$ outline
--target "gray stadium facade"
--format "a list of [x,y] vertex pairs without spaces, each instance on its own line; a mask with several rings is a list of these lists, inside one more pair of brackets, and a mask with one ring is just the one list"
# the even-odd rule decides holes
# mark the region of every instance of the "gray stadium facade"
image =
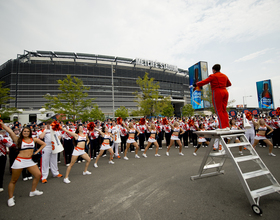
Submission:
[[154,78],[156,82],[159,82],[160,87],[159,91],[161,96],[170,96],[175,110],[174,115],[180,116],[183,105],[190,103],[189,80],[188,71],[178,68],[175,66],[149,60],[125,58],[120,57],[91,54],[64,52],[40,51],[26,51],[22,54],[18,54],[16,59],[9,60],[0,66],[0,80],[5,82],[3,86],[10,89],[10,95],[16,99],[10,101],[9,106],[21,109],[41,109],[46,101],[43,96],[48,93],[55,96],[59,91],[57,80],[65,78],[68,75],[75,76],[82,80],[85,86],[91,87],[88,93],[90,98],[95,98],[95,101],[99,106],[106,116],[112,115],[113,110],[123,106],[131,110],[137,110],[134,92],[140,91],[139,87],[136,83],[138,76],[143,77],[147,71],[150,78]]

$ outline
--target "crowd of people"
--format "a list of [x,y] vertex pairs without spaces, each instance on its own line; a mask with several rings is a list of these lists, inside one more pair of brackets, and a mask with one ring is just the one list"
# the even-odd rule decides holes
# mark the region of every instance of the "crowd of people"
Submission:
[[[43,184],[47,183],[50,169],[54,177],[60,178],[64,176],[59,173],[58,163],[61,163],[62,154],[63,152],[64,163],[67,167],[63,182],[67,184],[71,182],[69,177],[71,169],[75,163],[85,162],[85,167],[83,171],[83,175],[88,175],[92,174],[88,170],[91,160],[94,160],[93,167],[98,168],[98,162],[101,157],[109,157],[109,164],[114,164],[114,158],[129,160],[127,152],[130,151],[135,153],[134,157],[138,160],[141,156],[145,159],[153,154],[147,150],[155,148],[154,156],[160,157],[160,149],[166,148],[164,155],[169,156],[171,147],[175,146],[179,151],[178,156],[184,156],[182,148],[194,147],[193,156],[197,156],[198,149],[202,146],[208,147],[210,140],[202,137],[198,137],[195,131],[201,131],[214,130],[219,127],[219,119],[214,115],[209,116],[198,116],[178,118],[155,118],[149,119],[143,118],[139,120],[130,119],[118,120],[95,121],[93,126],[89,127],[90,122],[83,122],[79,121],[66,123],[60,122],[60,129],[53,131],[51,125],[52,121],[48,121],[39,125],[34,123],[27,126],[23,126],[19,123],[9,124],[0,123],[1,127],[0,132],[0,192],[4,191],[3,182],[3,178],[7,161],[9,158],[9,170],[12,175],[11,180],[8,186],[8,206],[15,206],[15,200],[13,195],[16,183],[21,174],[24,181],[33,180],[29,196],[43,195],[42,191],[37,190],[37,186],[40,180]],[[256,116],[247,119],[251,125],[251,129],[245,129],[245,134],[247,138],[253,146],[268,147],[268,156],[277,156],[272,152],[273,148],[280,148],[280,122],[278,117],[265,117]],[[51,131],[56,133],[63,145],[64,150],[60,153],[52,154],[53,146],[51,139]],[[230,129],[234,130],[243,129],[243,121],[241,117],[230,118]],[[213,150],[219,150],[219,146],[214,143]],[[238,154],[243,155],[243,150],[240,146]]]

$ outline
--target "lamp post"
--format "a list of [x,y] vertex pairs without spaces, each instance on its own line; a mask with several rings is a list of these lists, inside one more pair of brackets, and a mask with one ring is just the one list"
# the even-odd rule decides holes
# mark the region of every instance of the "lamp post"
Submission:
[[[248,95],[250,96],[243,96],[243,106],[245,109],[245,101],[244,101],[246,97],[252,97],[252,95]],[[246,107],[247,107],[247,106],[246,105]]]

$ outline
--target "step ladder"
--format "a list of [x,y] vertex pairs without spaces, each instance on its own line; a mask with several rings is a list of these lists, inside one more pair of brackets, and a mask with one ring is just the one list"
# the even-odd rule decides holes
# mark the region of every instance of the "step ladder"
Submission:
[[[254,212],[259,215],[262,215],[262,211],[259,206],[260,197],[273,193],[278,192],[280,195],[280,185],[266,166],[250,143],[247,139],[245,135],[245,130],[236,130],[224,131],[215,130],[211,131],[200,131],[194,132],[200,137],[211,138],[211,140],[208,147],[199,169],[198,175],[191,176],[191,180],[193,180],[217,175],[224,174],[223,166],[227,158],[230,158],[235,168],[238,175],[239,179],[248,198]],[[248,179],[260,177],[266,178],[270,181],[270,185],[259,189],[251,190],[249,186]],[[241,168],[243,162],[253,162],[254,166],[258,167],[257,170],[243,172]],[[248,150],[249,154],[244,156],[238,155],[238,156],[233,152],[234,148],[238,148],[239,146],[246,147]],[[213,143],[218,140],[223,148],[218,152],[213,152]],[[236,138],[239,138],[240,143],[235,143]],[[224,141],[229,138],[229,144]]]

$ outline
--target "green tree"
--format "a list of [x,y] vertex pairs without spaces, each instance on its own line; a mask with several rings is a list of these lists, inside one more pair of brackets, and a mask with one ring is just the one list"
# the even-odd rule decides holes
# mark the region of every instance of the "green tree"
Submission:
[[185,116],[189,117],[194,115],[195,110],[192,106],[191,104],[187,104],[183,106],[182,111],[182,115]]
[[2,85],[4,82],[5,81],[0,81],[0,115],[1,119],[5,122],[9,122],[10,120],[10,115],[14,114],[15,113],[20,113],[17,109],[13,107],[9,107],[8,101],[14,99],[14,98],[10,96],[10,89],[8,88],[3,88]]
[[104,114],[97,104],[94,104],[91,109],[92,110],[85,112],[82,116],[81,114],[81,119],[84,121],[92,121],[99,120],[103,121],[105,120],[105,116]]
[[53,95],[47,94],[43,97],[49,101],[43,106],[47,109],[51,109],[56,113],[64,114],[69,120],[74,120],[82,118],[84,114],[86,115],[92,110],[92,106],[94,106],[93,102],[94,98],[88,98],[88,94],[86,91],[90,88],[83,85],[83,81],[76,77],[71,77],[71,75],[67,75],[67,77],[62,80],[57,80],[59,87],[60,93]]
[[162,108],[161,114],[164,116],[169,117],[173,116],[174,114],[174,108],[171,102],[171,101],[170,97],[165,97],[162,101],[162,102],[164,105]]
[[120,108],[116,109],[115,113],[115,117],[120,117],[124,119],[125,118],[129,117],[128,109],[123,106],[120,106]]
[[147,73],[146,72],[143,78],[139,77],[138,78],[136,82],[139,85],[141,92],[136,91],[135,93],[136,97],[135,102],[139,103],[137,105],[140,109],[140,113],[145,116],[156,116],[160,114],[165,104],[163,100],[165,99],[163,97],[159,95],[159,91],[158,90],[160,87],[158,82],[154,82],[154,78],[149,78]]

